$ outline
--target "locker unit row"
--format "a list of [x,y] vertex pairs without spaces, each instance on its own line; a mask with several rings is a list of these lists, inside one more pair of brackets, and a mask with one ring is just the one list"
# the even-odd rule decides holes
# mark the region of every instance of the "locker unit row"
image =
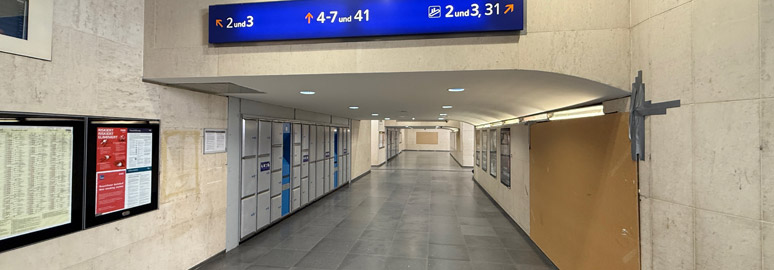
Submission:
[[306,124],[260,120],[258,119],[242,119],[242,150],[241,179],[240,234],[241,239],[245,239],[260,230],[348,183],[350,179],[350,129],[346,128]]

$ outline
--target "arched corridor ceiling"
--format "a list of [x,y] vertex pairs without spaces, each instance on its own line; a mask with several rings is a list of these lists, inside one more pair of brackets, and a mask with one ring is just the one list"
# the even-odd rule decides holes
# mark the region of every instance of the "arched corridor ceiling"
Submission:
[[[394,120],[437,120],[442,113],[448,114],[447,119],[466,122],[476,125],[584,104],[590,104],[626,96],[629,92],[596,82],[576,77],[540,71],[508,70],[484,70],[480,71],[455,71],[388,73],[300,75],[281,75],[230,77],[153,79],[152,81],[171,85],[209,83],[232,83],[258,91],[263,93],[218,93],[224,95],[238,97],[266,103],[361,120],[390,118]],[[448,92],[449,88],[465,88],[464,92]],[[301,95],[299,91],[315,91],[316,95]],[[452,105],[453,109],[442,109],[443,105]],[[349,106],[359,106],[359,110],[350,110]],[[378,113],[379,117],[373,117],[371,113]]]

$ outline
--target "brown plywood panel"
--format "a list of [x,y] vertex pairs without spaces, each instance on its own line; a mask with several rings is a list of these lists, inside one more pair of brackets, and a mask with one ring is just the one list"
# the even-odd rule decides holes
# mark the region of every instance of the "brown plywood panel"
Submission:
[[601,269],[640,270],[638,188],[636,170],[636,162],[632,161],[628,136],[628,114],[619,113],[598,117],[548,122],[531,126],[530,175],[531,237],[560,269],[597,270]]
[[437,132],[416,132],[416,144],[436,145],[439,144],[439,137]]

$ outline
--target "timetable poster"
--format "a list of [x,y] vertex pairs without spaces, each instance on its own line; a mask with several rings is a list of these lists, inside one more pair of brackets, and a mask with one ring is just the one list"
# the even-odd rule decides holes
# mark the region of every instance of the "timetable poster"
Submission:
[[96,184],[96,196],[95,213],[99,215],[115,212],[151,203],[153,148],[153,135],[151,129],[131,128],[99,127],[97,131]]
[[74,136],[73,127],[23,126],[0,126],[0,240],[31,233],[62,225],[71,223],[73,178],[72,180],[73,146]]

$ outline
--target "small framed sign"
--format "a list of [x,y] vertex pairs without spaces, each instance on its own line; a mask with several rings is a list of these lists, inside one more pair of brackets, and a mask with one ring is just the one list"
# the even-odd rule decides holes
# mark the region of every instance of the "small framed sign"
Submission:
[[204,154],[226,153],[227,149],[227,133],[225,129],[204,129],[204,137],[203,144]]

